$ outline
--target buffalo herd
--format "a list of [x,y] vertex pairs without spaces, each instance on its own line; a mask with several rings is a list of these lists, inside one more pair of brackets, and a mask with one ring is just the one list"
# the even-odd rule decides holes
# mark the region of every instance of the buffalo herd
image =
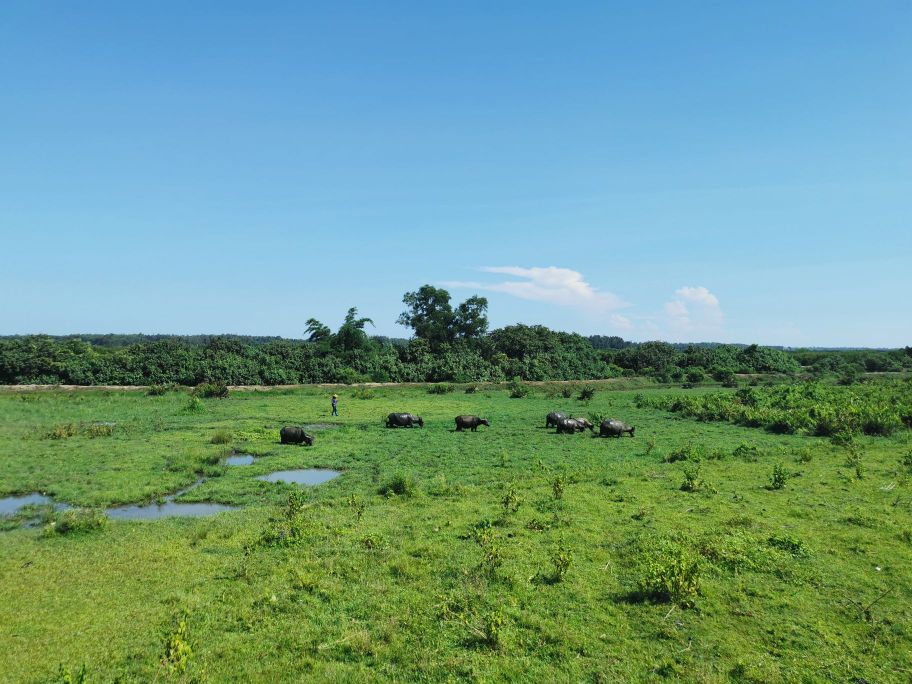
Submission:
[[[545,428],[554,427],[558,434],[573,434],[589,430],[594,433],[595,427],[589,420],[580,417],[574,418],[562,412],[552,412],[547,414],[545,421]],[[634,437],[635,428],[615,419],[604,419],[599,427],[599,437],[619,437],[625,434]],[[424,422],[421,416],[409,413],[390,413],[387,417],[385,425],[389,428],[403,428],[424,427]],[[307,433],[301,427],[287,426],[281,429],[280,434],[281,444],[305,444],[312,447],[315,438]],[[455,418],[456,432],[467,430],[476,431],[480,425],[491,426],[488,420],[475,415],[460,415]]]

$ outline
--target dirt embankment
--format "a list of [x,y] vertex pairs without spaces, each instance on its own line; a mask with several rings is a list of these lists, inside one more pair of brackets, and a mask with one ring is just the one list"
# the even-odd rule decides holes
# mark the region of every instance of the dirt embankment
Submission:
[[[486,382],[472,383],[422,383],[365,382],[348,385],[337,383],[266,385],[244,385],[228,386],[231,391],[268,391],[312,387],[320,387],[340,389],[362,387],[426,387],[437,384],[469,385],[474,384],[481,388],[505,388],[509,383],[490,383]],[[150,386],[144,385],[46,385],[25,384],[21,385],[0,385],[0,392],[66,391],[90,390],[107,391],[147,391]],[[523,383],[532,386],[557,385],[572,385],[589,384],[600,386],[630,381],[635,378],[611,378],[598,380],[575,380],[529,381]]]

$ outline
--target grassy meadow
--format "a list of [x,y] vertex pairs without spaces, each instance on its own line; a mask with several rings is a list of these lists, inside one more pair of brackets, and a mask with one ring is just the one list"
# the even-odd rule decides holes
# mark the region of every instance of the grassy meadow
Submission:
[[[504,387],[433,395],[423,387],[340,388],[340,417],[330,417],[328,388],[233,391],[227,399],[197,399],[179,390],[152,397],[142,391],[0,392],[0,496],[40,492],[81,509],[157,500],[206,478],[178,501],[212,501],[238,507],[211,517],[108,522],[100,512],[55,512],[45,505],[0,520],[0,680],[14,682],[84,681],[490,681],[907,682],[912,680],[912,433],[905,428],[888,437],[859,436],[850,443],[683,417],[636,398],[702,394],[706,389],[624,389],[604,384],[588,403],[542,386],[517,399]],[[561,436],[543,426],[550,410],[618,418],[636,426],[636,438],[600,439],[588,433]],[[315,488],[260,481],[255,476],[293,468],[334,468],[344,474]],[[284,425],[316,425],[314,447],[279,445],[278,429]],[[393,410],[420,414],[425,429],[386,429],[382,420]],[[453,417],[472,412],[492,421],[475,432],[455,433]],[[256,455],[253,465],[227,468],[222,459],[233,453]]]

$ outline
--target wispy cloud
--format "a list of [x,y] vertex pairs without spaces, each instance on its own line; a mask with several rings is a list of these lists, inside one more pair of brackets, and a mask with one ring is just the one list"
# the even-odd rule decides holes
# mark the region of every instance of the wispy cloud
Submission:
[[673,298],[664,304],[664,310],[671,330],[678,333],[689,332],[712,332],[720,329],[723,321],[723,315],[718,298],[705,287],[699,286],[695,287],[685,286],[675,291]]
[[[471,281],[450,281],[442,283],[445,287],[458,288],[469,288],[485,291],[500,292],[526,300],[546,302],[567,306],[599,314],[607,314],[630,305],[614,293],[595,288],[585,280],[582,274],[570,269],[555,267],[538,267],[498,266],[479,268],[480,272],[511,276],[515,279],[500,282],[486,283]],[[629,327],[630,321],[622,316],[614,315],[611,320],[619,325]]]

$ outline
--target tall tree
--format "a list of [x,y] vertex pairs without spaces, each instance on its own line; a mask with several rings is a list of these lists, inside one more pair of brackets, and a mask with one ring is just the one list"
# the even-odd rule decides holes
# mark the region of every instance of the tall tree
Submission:
[[450,304],[450,294],[446,290],[426,284],[417,291],[406,293],[403,297],[403,303],[407,306],[407,310],[402,313],[397,320],[399,324],[413,329],[416,337],[426,340],[434,347],[451,342],[456,335],[453,327],[455,315]]
[[332,336],[330,328],[314,318],[309,318],[306,323],[305,334],[310,342],[321,342],[329,340]]
[[358,318],[357,315],[358,311],[356,307],[351,307],[348,311],[344,321],[337,332],[332,339],[333,346],[347,352],[364,348],[371,345],[370,339],[364,331],[364,328],[367,323],[374,325],[372,319],[366,317]]
[[458,307],[455,313],[453,326],[457,337],[464,339],[475,339],[484,335],[488,328],[488,320],[486,315],[488,303],[486,298],[475,295],[462,302]]

